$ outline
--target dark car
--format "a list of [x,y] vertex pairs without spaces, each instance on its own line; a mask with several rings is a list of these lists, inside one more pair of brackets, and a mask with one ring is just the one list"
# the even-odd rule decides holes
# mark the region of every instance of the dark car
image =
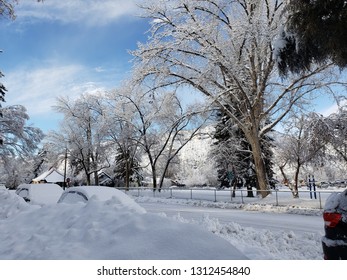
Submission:
[[347,189],[340,193],[334,193],[329,196],[326,202],[324,209],[323,215],[325,226],[325,235],[322,239],[322,243],[324,256],[324,259],[331,260],[347,260]]

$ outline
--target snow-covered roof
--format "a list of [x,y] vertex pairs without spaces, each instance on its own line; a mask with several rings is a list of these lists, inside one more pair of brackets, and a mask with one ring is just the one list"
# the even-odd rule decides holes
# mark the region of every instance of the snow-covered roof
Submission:
[[51,183],[64,182],[64,176],[59,172],[56,169],[52,168],[51,169],[43,173],[37,177],[32,180],[33,182],[37,182],[44,181],[44,179],[47,183]]

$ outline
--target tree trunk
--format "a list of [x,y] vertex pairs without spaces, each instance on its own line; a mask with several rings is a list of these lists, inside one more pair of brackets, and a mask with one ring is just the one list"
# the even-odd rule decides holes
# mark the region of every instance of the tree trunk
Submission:
[[94,179],[95,185],[99,185],[99,179],[98,172],[96,171],[94,171]]
[[286,163],[280,166],[279,167],[281,173],[283,177],[284,183],[286,183],[284,184],[289,183],[288,179],[284,171],[284,167],[286,166]]
[[130,167],[129,162],[128,155],[125,156],[127,156],[126,160],[125,175],[125,188],[128,192],[130,185]]
[[262,198],[266,198],[265,197],[270,194],[270,192],[268,188],[268,181],[267,179],[265,165],[262,156],[260,141],[258,137],[249,137],[252,139],[248,139],[252,149],[252,152],[255,166],[256,176],[260,194],[261,194]]
[[298,186],[299,174],[301,166],[298,162],[298,164],[295,172],[294,183],[294,185],[292,191],[294,199],[295,198],[299,198]]
[[156,167],[156,163],[153,159],[150,153],[149,149],[148,148],[147,155],[148,155],[151,168],[152,172],[152,178],[153,188],[153,192],[156,191],[157,187]]
[[162,188],[164,183],[165,175],[166,174],[172,159],[173,159],[173,157],[169,157],[165,164],[163,172],[161,177],[160,180],[158,188],[159,188],[159,192]]
[[89,173],[86,173],[86,178],[88,187],[90,184],[91,186],[91,177]]
[[153,191],[156,191],[157,187],[157,181],[156,174],[156,170],[154,167],[152,170],[152,175],[153,187]]
[[232,187],[232,197],[236,197],[236,189],[237,181],[235,180],[230,187]]

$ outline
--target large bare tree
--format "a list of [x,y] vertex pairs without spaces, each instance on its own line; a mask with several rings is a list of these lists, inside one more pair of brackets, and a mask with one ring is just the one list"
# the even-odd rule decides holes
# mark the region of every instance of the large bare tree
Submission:
[[129,138],[126,142],[131,144],[133,148],[140,149],[146,155],[149,169],[152,176],[153,190],[160,190],[163,185],[165,176],[171,164],[178,154],[187,143],[198,134],[201,128],[206,124],[209,114],[204,109],[188,106],[184,106],[175,91],[167,92],[159,92],[151,99],[143,92],[142,87],[133,87],[129,90],[130,86],[112,92],[109,97],[117,106],[114,106],[115,113],[113,119],[117,121],[123,120],[127,126],[127,131],[132,131]]
[[[62,151],[68,151],[70,163],[75,164],[78,169],[84,172],[87,186],[94,182],[98,186],[98,172],[110,166],[107,150],[109,147],[107,140],[107,127],[104,118],[103,111],[99,109],[102,107],[99,103],[101,99],[101,95],[85,94],[76,100],[71,100],[67,97],[61,97],[57,99],[57,103],[54,107],[57,111],[63,114],[64,118],[60,126],[59,131],[49,133],[48,139],[60,147]],[[91,180],[94,176],[94,181]]]
[[287,122],[284,127],[284,134],[277,138],[277,144],[278,164],[285,181],[288,179],[284,171],[284,167],[287,165],[293,168],[294,172],[294,183],[293,185],[288,182],[294,198],[298,198],[299,194],[298,190],[301,170],[305,165],[311,164],[315,164],[319,166],[325,162],[326,158],[326,147],[329,142],[330,136],[330,132],[329,125],[324,121],[323,117],[313,113],[308,114],[294,115],[291,120]]
[[277,70],[275,56],[276,45],[281,44],[277,37],[281,30],[281,15],[283,15],[284,1],[276,0],[237,0],[233,1],[217,0],[162,0],[160,1],[146,1],[142,5],[144,16],[150,18],[152,23],[148,42],[139,45],[133,53],[135,57],[135,76],[152,89],[161,87],[186,86],[208,98],[212,104],[222,109],[243,132],[251,147],[256,170],[258,186],[263,197],[268,195],[268,184],[260,141],[263,136],[277,125],[295,105],[302,105],[301,99],[319,89],[321,95],[323,88],[331,86],[335,78],[327,72],[329,65],[312,67],[312,70],[304,75],[290,75],[284,79],[279,77]]

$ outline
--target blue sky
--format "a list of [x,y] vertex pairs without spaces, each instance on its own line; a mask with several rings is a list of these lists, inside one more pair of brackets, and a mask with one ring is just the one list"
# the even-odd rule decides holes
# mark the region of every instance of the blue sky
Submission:
[[115,88],[129,73],[131,69],[131,56],[127,51],[136,49],[137,43],[146,41],[146,32],[149,26],[146,20],[140,18],[138,8],[133,0],[105,0],[101,1],[85,0],[64,1],[58,0],[46,0],[42,3],[38,3],[34,0],[20,0],[16,8],[17,17],[15,21],[1,19],[0,28],[0,49],[4,52],[0,53],[0,69],[6,76],[0,80],[8,90],[5,106],[20,104],[27,108],[30,118],[29,124],[40,128],[45,132],[51,129],[56,129],[60,115],[54,113],[51,107],[55,102],[57,96],[77,96],[85,92],[94,90]]
[[[34,0],[20,0],[16,8],[17,17],[15,21],[0,19],[0,51],[0,69],[6,76],[0,80],[8,89],[5,106],[21,104],[27,108],[30,119],[29,124],[40,128],[45,132],[56,129],[62,116],[56,113],[52,108],[58,96],[78,96],[83,93],[104,89],[111,89],[116,87],[130,74],[132,57],[127,51],[136,49],[138,42],[145,42],[147,37],[146,32],[149,28],[148,21],[139,17],[140,11],[133,0],[75,0],[71,1],[55,0],[46,0],[42,3],[38,3]],[[325,98],[317,101],[318,111],[330,113],[333,102]]]

